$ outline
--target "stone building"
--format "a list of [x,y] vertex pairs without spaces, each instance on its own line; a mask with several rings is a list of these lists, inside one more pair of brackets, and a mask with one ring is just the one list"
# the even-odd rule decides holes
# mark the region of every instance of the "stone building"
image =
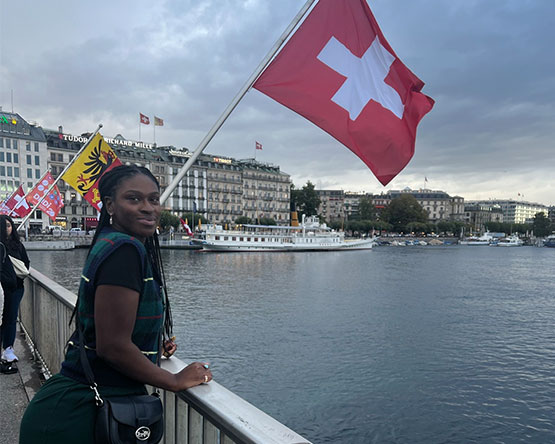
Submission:
[[537,213],[541,212],[548,218],[548,207],[542,204],[515,200],[494,200],[480,201],[475,202],[477,203],[491,205],[498,205],[501,209],[503,213],[503,222],[510,223],[532,223],[534,218]]
[[346,213],[345,208],[345,194],[343,190],[315,190],[320,200],[320,204],[318,210],[318,215],[324,219],[328,223],[335,221],[344,221]]
[[498,205],[483,203],[469,201],[465,205],[464,222],[470,225],[474,232],[482,232],[486,231],[486,224],[489,222],[503,222],[503,212],[500,206]]
[[378,202],[381,204],[388,205],[391,199],[401,196],[403,194],[410,194],[415,197],[418,202],[428,213],[428,218],[430,222],[448,221],[462,221],[464,218],[464,198],[459,196],[451,196],[443,191],[425,189],[413,190],[409,188],[401,190],[391,190],[384,196],[375,196],[373,200],[377,206]]

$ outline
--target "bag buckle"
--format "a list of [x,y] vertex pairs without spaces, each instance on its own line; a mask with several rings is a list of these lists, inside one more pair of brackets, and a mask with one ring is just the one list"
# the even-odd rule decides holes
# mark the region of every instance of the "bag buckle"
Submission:
[[97,389],[97,384],[95,383],[93,383],[90,387],[93,391],[95,394],[95,402],[97,407],[102,407],[104,403]]

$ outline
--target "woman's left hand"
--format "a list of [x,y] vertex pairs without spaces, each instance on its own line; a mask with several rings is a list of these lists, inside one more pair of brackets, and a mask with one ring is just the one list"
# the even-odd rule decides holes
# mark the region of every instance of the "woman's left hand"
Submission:
[[167,358],[169,358],[174,354],[177,349],[177,344],[173,341],[175,340],[175,336],[163,342],[163,356]]

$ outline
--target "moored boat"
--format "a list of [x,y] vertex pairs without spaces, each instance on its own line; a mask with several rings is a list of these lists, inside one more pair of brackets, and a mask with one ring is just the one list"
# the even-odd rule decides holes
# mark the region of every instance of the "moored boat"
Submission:
[[204,251],[236,252],[243,251],[255,252],[260,251],[334,251],[371,249],[374,242],[373,238],[350,240],[344,239],[344,232],[333,230],[318,221],[316,215],[303,219],[301,226],[278,226],[245,224],[234,230],[225,230],[220,226],[213,226],[206,229],[204,239],[192,240],[196,244],[202,246]]
[[473,236],[460,241],[460,244],[463,245],[475,246],[486,245],[486,246],[493,242],[494,238],[488,231],[481,236],[477,237]]
[[506,247],[515,247],[522,246],[524,245],[524,241],[519,238],[518,235],[514,234],[507,237],[501,239],[489,245],[493,246]]
[[546,238],[544,239],[543,246],[548,247],[555,248],[555,233],[553,233]]

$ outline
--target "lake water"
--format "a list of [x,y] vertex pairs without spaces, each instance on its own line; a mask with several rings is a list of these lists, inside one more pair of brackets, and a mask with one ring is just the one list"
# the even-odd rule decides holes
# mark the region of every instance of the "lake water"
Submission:
[[[179,349],[177,356],[185,360],[209,360],[217,381],[315,443],[555,443],[555,281],[553,277],[555,249],[530,247],[504,248],[458,246],[429,247],[377,247],[370,251],[310,253],[202,253],[194,251],[164,250],[164,255]],[[67,252],[29,252],[33,266],[75,292],[86,251],[76,250]]]

